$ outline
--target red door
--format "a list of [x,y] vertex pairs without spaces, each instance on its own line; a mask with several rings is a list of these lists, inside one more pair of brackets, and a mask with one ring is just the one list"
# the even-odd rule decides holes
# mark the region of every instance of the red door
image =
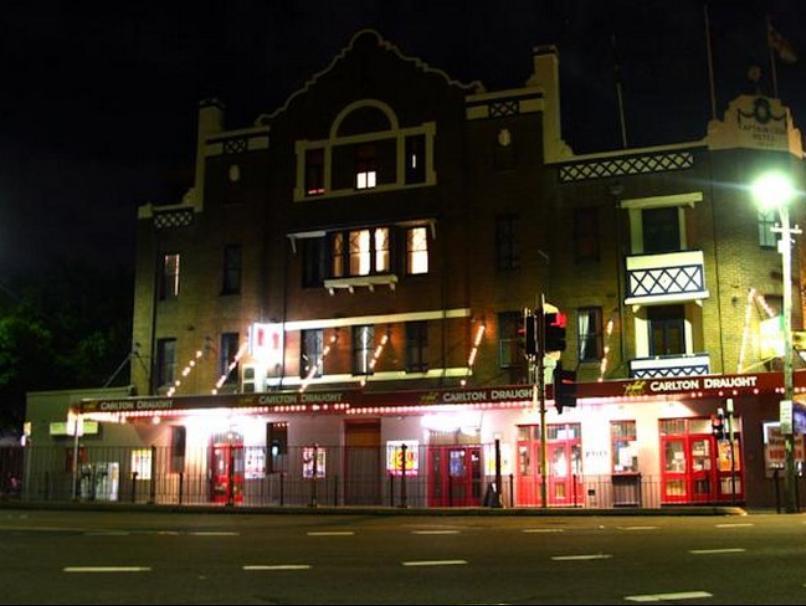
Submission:
[[212,473],[211,500],[215,503],[228,504],[243,503],[244,475],[244,456],[242,444],[218,443],[213,445],[211,465]]
[[[584,503],[582,478],[580,424],[555,424],[547,426],[547,460],[549,473],[547,487],[548,505],[553,506],[576,506]],[[538,425],[518,426],[519,437],[518,444],[518,506],[541,506],[541,463],[540,433]]]
[[481,501],[481,481],[482,475],[480,446],[431,446],[428,451],[429,455],[429,491],[428,498],[429,506],[436,507],[446,507],[479,506]]
[[[704,431],[710,427],[710,419],[694,418],[690,419],[669,419],[660,421],[661,443],[661,500],[663,504],[729,502],[734,498],[733,491],[737,502],[744,500],[740,434],[737,434],[732,452],[728,441],[719,441],[711,434]],[[735,457],[735,461],[731,464],[731,457]]]

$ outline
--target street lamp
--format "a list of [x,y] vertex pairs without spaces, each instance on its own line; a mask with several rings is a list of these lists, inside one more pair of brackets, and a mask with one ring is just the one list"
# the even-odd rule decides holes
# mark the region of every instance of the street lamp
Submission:
[[792,308],[791,263],[792,233],[800,233],[797,228],[793,231],[790,226],[789,205],[797,195],[791,181],[785,174],[778,172],[770,172],[762,175],[753,182],[752,191],[756,203],[765,211],[778,210],[781,226],[777,230],[782,235],[778,245],[782,257],[783,273],[783,316],[784,338],[784,400],[779,411],[779,418],[781,422],[781,429],[785,439],[785,508],[788,513],[795,513],[797,508],[793,429],[791,425],[791,410],[794,393],[793,379],[792,332],[791,312]]

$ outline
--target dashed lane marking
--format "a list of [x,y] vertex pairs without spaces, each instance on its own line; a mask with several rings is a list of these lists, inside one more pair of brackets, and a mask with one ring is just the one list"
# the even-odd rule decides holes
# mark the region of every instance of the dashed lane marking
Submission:
[[613,557],[613,556],[608,553],[592,553],[585,555],[559,556],[551,556],[551,559],[560,562],[570,562],[586,560],[608,560]]
[[291,571],[308,570],[312,568],[312,566],[307,564],[280,564],[278,565],[245,565],[241,568],[245,571]]
[[692,599],[700,599],[713,597],[713,594],[703,591],[690,591],[688,592],[665,593],[657,594],[650,594],[627,596],[624,599],[628,601],[644,603],[651,602],[655,602]]
[[658,526],[629,526],[625,527],[620,527],[619,530],[630,531],[636,531],[655,530],[659,528]]
[[196,531],[189,534],[196,536],[216,536],[214,537],[223,536],[239,536],[240,534],[239,532],[223,531]]
[[745,548],[718,548],[716,549],[703,549],[689,550],[689,553],[696,555],[706,555],[718,554],[739,553],[747,551]]
[[306,533],[309,536],[351,536],[356,533],[353,531],[310,531]]
[[63,572],[68,573],[125,573],[148,572],[152,571],[151,567],[143,566],[73,566],[63,568]]
[[415,567],[438,566],[442,566],[465,565],[469,563],[465,560],[426,560],[422,561],[405,561],[401,563],[405,567]]
[[417,530],[412,532],[412,534],[419,535],[453,535],[460,534],[460,531],[456,530]]
[[716,524],[716,528],[737,528],[748,527],[752,527],[755,525],[752,523],[723,523],[719,524]]
[[565,529],[559,528],[528,528],[521,531],[524,533],[532,533],[536,534],[551,533],[560,533],[565,531]]

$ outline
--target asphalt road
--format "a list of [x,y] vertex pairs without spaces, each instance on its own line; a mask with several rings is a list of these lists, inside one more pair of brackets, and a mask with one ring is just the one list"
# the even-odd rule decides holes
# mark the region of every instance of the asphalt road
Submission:
[[499,517],[402,517],[310,515],[219,515],[26,511],[0,511],[0,602],[10,603],[391,604],[625,604],[641,602],[692,604],[806,604],[806,515],[757,515],[742,517],[585,517],[519,518]]

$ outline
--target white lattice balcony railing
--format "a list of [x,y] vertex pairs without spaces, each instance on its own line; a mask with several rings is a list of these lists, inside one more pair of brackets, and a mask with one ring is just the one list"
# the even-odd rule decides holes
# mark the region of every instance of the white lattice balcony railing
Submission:
[[696,354],[685,354],[635,359],[629,361],[630,378],[657,378],[698,376],[710,374],[710,357],[708,353],[698,353]]
[[639,255],[627,257],[626,265],[627,273],[625,305],[642,305],[675,303],[706,299],[710,296],[705,286],[705,272],[703,251],[696,250],[657,254]]

